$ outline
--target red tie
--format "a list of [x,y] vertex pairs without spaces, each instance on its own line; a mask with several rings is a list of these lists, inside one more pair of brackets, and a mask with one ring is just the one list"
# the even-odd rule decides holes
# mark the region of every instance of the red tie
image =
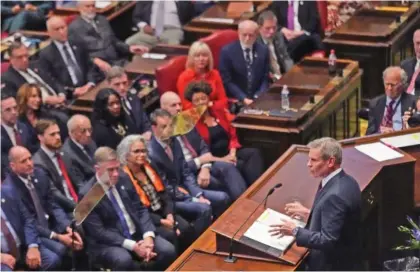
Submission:
[[166,152],[170,160],[173,161],[174,157],[173,158],[173,153],[170,146],[168,144],[165,148],[165,152]]
[[189,151],[190,152],[192,157],[195,158],[197,157],[197,153],[191,145],[189,141],[188,140],[184,134],[182,137],[181,135],[181,140],[182,140],[185,146]]
[[393,106],[396,100],[391,100],[387,107],[386,108],[386,112],[383,118],[381,126],[386,127],[392,128],[393,126],[393,116],[395,112],[396,108],[394,111]]
[[13,128],[13,130],[15,138],[16,145],[17,145],[21,146],[22,144],[21,136],[18,132],[16,128]]
[[56,156],[59,166],[60,169],[64,178],[70,193],[72,197],[77,204],[78,201],[78,197],[74,188],[71,182],[67,172],[66,168],[62,159],[59,153],[56,153]]
[[409,87],[407,89],[407,93],[412,94],[416,93],[415,92],[415,83],[416,79],[420,72],[420,66],[414,73],[411,80]]

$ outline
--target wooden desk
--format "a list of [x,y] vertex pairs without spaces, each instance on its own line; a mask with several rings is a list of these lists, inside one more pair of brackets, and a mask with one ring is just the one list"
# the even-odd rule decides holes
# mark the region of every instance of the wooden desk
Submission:
[[[150,59],[143,58],[140,56],[135,56],[131,62],[124,67],[130,79],[134,79],[137,75],[148,75],[153,77],[155,72],[156,68],[167,63],[171,58],[175,56],[187,54],[189,48],[185,46],[169,45],[163,45],[158,45],[150,51],[152,53],[156,53],[167,54],[166,58],[162,60]],[[92,106],[96,96],[99,91],[100,90],[108,85],[105,80],[100,83],[91,90],[84,95],[78,98],[70,107],[73,112],[88,113],[92,112]],[[154,98],[150,100],[146,100],[146,103],[144,104],[144,108],[147,109],[152,105],[156,103],[158,98],[154,97]]]
[[[215,31],[225,29],[232,29],[236,30],[240,21],[246,19],[252,19],[256,17],[262,11],[269,7],[272,1],[254,1],[255,12],[245,12],[239,17],[230,15],[227,11],[228,7],[230,1],[222,1],[209,8],[199,16],[193,19],[182,28],[187,32],[189,42],[190,41],[194,41],[200,38],[207,36],[211,34]],[[207,21],[210,19],[233,19],[232,23],[224,22],[215,22]]]
[[[413,50],[412,37],[415,30],[420,24],[420,3],[415,3],[409,8],[405,8],[405,12],[397,7],[397,11],[381,10],[361,10],[340,27],[329,37],[323,40],[328,50],[334,49],[338,58],[352,59],[359,61],[360,66],[364,72],[362,79],[362,95],[364,99],[372,98],[383,93],[382,73],[385,68],[392,65],[399,65],[401,61],[413,55]],[[401,23],[396,23],[397,18],[400,18]]]
[[[344,69],[342,78],[328,76],[327,59],[306,58],[295,66],[278,81],[272,85],[268,91],[260,96],[250,107],[268,111],[277,111],[281,115],[269,115],[265,114],[259,115],[247,114],[245,110],[238,114],[233,124],[236,128],[241,143],[245,146],[259,147],[263,152],[265,162],[268,167],[284,152],[293,144],[305,144],[315,138],[323,136],[329,136],[339,140],[357,136],[359,132],[359,121],[356,113],[360,106],[360,93],[361,73],[356,62],[348,60],[338,60],[339,69]],[[288,86],[290,93],[290,107],[295,108],[296,112],[290,111],[281,113],[281,90],[284,84]],[[310,96],[315,96],[315,104],[309,104]]]
[[[366,252],[370,270],[380,268],[383,259],[387,257],[387,252],[399,242],[404,241],[404,236],[397,231],[397,226],[406,221],[405,216],[412,208],[413,175],[415,159],[402,151],[404,157],[382,162],[378,162],[359,152],[351,145],[345,145],[343,149],[343,169],[357,180],[362,191],[362,229],[365,237],[363,248]],[[307,169],[308,147],[293,145],[234,203],[230,206],[226,212],[208,229],[169,267],[167,271],[202,270],[212,271],[263,270],[293,270],[302,269],[299,263],[294,266],[255,260],[248,260],[240,258],[233,265],[223,262],[224,257],[219,255],[216,251],[216,245],[215,234],[212,229],[217,225],[224,225],[229,226],[235,216],[233,212],[241,209],[241,203],[246,200],[259,203],[263,200],[269,189],[279,182],[283,183],[283,187],[275,191],[268,201],[267,207],[284,213],[285,204],[297,199],[304,205],[311,208],[319,182],[319,180],[311,177]],[[306,250],[295,245],[289,250],[300,250],[302,258],[305,258]],[[241,232],[247,230],[246,225]]]

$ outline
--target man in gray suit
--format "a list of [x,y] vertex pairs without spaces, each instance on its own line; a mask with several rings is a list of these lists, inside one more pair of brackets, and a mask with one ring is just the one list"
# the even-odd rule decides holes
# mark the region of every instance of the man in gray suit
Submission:
[[91,136],[92,134],[92,128],[90,120],[85,115],[76,114],[71,117],[68,122],[67,125],[69,133],[69,136],[66,140],[61,150],[71,163],[74,171],[78,172],[78,175],[84,179],[80,181],[83,183],[83,184],[88,181],[93,177],[95,173],[93,157],[95,151],[97,147]]
[[287,51],[287,46],[284,37],[281,33],[277,31],[277,18],[273,12],[268,10],[260,14],[257,21],[259,26],[259,34],[258,41],[268,46],[269,51],[270,55],[270,72],[271,78],[275,79],[279,79],[281,75],[285,73],[292,68],[294,63]]
[[90,57],[95,64],[105,73],[114,65],[124,66],[124,62],[129,58],[131,54],[142,54],[148,50],[146,47],[138,45],[132,45],[130,46],[119,40],[115,35],[106,17],[96,14],[95,1],[78,1],[78,8],[80,15],[69,25],[69,39],[80,44],[83,44],[88,51]]
[[306,270],[361,270],[361,212],[361,192],[357,181],[341,169],[342,155],[341,145],[334,139],[328,137],[315,140],[308,144],[309,149],[309,157],[307,165],[311,174],[315,178],[322,178],[311,210],[296,202],[286,204],[285,212],[293,217],[300,217],[308,220],[305,228],[297,227],[293,221],[285,220],[277,225],[273,225],[271,231],[273,235],[295,235],[297,245],[308,248],[311,250],[306,262]]

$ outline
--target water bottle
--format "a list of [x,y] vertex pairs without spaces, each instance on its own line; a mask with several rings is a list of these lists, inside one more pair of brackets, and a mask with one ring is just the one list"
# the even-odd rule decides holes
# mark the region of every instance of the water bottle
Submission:
[[336,75],[337,70],[337,66],[336,61],[337,63],[337,58],[335,54],[335,50],[332,49],[330,52],[328,60],[328,69],[329,75],[334,76]]
[[290,107],[289,96],[289,91],[287,85],[284,85],[282,90],[281,93],[281,103],[282,109],[288,111]]

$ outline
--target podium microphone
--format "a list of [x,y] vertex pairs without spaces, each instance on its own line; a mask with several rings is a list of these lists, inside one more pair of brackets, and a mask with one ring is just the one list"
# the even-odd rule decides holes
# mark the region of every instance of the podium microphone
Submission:
[[234,238],[242,227],[245,225],[250,218],[256,211],[260,206],[263,202],[264,204],[264,209],[266,206],[267,200],[270,195],[273,194],[274,191],[282,186],[282,183],[279,183],[275,185],[270,189],[265,197],[257,206],[253,211],[242,224],[230,239],[229,253],[228,257],[227,257],[223,260],[228,263],[235,263],[237,259],[237,258],[233,256],[233,246]]

